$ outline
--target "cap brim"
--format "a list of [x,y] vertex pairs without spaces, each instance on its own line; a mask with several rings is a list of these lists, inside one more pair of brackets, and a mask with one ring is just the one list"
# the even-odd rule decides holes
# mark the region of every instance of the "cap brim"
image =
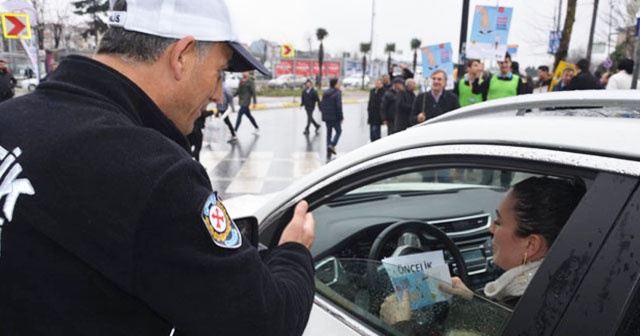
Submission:
[[233,51],[233,55],[231,59],[228,64],[227,71],[236,72],[241,72],[253,70],[256,70],[265,75],[269,75],[270,72],[264,66],[261,62],[251,55],[251,53],[239,43],[237,42],[226,41]]

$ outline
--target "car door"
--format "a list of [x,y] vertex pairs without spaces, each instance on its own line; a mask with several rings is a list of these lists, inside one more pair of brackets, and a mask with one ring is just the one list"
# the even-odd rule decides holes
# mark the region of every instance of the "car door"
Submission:
[[572,334],[591,335],[603,335],[615,329],[623,310],[629,303],[628,298],[638,280],[639,268],[637,261],[633,259],[637,244],[633,238],[640,228],[637,224],[638,195],[630,198],[638,183],[638,177],[599,172],[584,198],[567,223],[515,310],[503,334],[560,335]]
[[[528,174],[578,178],[582,179],[589,188],[595,187],[593,194],[605,204],[614,203],[625,197],[624,192],[617,199],[606,193],[596,192],[611,179],[622,178],[625,185],[637,183],[638,168],[636,163],[613,158],[607,158],[581,153],[567,153],[555,150],[512,146],[468,145],[446,145],[434,147],[411,149],[375,158],[355,164],[351,167],[320,181],[313,187],[293,195],[275,211],[267,216],[261,227],[260,233],[261,241],[264,245],[273,246],[290,215],[293,204],[302,198],[308,200],[313,211],[317,213],[324,208],[332,208],[331,203],[352,192],[378,184],[382,181],[400,177],[407,178],[418,174],[421,181],[425,181],[425,174],[439,176],[440,172],[447,171],[452,174],[465,170],[483,175],[487,171],[494,177],[491,187],[504,188],[502,177],[503,172],[511,172],[515,176]],[[384,334],[389,332],[353,309],[346,309],[345,304],[318,293],[308,335],[314,334],[318,325],[313,318],[323,315],[324,320],[320,326],[331,329],[332,324],[337,330],[341,328],[363,334]],[[327,245],[322,239],[330,241],[332,236],[321,233],[326,229],[322,219],[316,221],[317,243]],[[524,314],[519,312],[519,305],[508,323],[504,323],[507,333]],[[536,277],[530,286],[539,287],[535,292],[539,294],[549,284]],[[445,192],[445,196],[431,195],[430,203],[432,208],[448,199]],[[621,167],[629,171],[634,171],[633,176],[619,176],[614,173]],[[315,251],[316,263],[329,256],[325,251]],[[473,248],[468,257],[473,260],[474,256],[487,251]],[[340,225],[333,228],[362,225],[350,223],[348,217]],[[394,203],[390,208],[406,206],[403,202]],[[341,243],[343,237],[335,235],[336,244]],[[581,208],[588,209],[594,204],[586,203]],[[489,258],[484,259],[485,264],[491,267]],[[370,195],[373,199],[381,196],[374,193]],[[535,300],[526,295],[522,300]],[[325,210],[324,215],[333,213]],[[418,190],[418,194],[422,193],[426,190]],[[378,225],[386,225],[383,220]],[[399,196],[391,199],[404,199]],[[363,221],[361,216],[355,220]],[[551,261],[549,267],[556,265]],[[484,243],[481,248],[488,248]],[[592,200],[588,198],[584,202]],[[424,208],[430,208],[428,204]]]

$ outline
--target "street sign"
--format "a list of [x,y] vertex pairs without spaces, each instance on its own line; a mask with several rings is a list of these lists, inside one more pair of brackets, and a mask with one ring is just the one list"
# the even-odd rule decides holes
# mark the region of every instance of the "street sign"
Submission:
[[281,57],[284,58],[293,58],[295,55],[295,50],[292,44],[283,44],[281,47]]
[[2,13],[1,17],[2,21],[2,26],[3,34],[5,38],[21,39],[31,39],[31,29],[28,14],[10,13]]
[[561,36],[561,31],[551,31],[549,37],[549,43],[547,53],[550,54],[554,55],[556,54],[560,44]]

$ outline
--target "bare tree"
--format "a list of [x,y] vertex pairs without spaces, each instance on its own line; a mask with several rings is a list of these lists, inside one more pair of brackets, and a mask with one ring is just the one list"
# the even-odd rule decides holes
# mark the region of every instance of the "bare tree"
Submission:
[[44,47],[44,35],[45,25],[44,14],[45,10],[46,0],[31,0],[31,4],[32,4],[35,10],[37,23],[35,27],[38,43],[38,48],[43,51]]
[[565,19],[564,26],[561,37],[560,44],[557,51],[555,55],[554,64],[554,69],[556,68],[561,60],[565,60],[567,57],[569,44],[571,38],[572,30],[575,19],[577,0],[568,0],[567,7],[567,13]]

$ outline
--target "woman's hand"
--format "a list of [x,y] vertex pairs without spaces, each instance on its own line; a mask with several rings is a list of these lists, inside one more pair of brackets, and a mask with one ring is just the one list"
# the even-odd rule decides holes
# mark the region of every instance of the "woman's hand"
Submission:
[[473,293],[462,281],[459,277],[452,277],[452,285],[450,286],[445,283],[441,283],[438,285],[438,289],[449,294],[454,295],[460,296],[470,301],[473,299]]
[[409,292],[406,288],[402,293],[402,300],[398,303],[398,298],[396,293],[391,294],[390,296],[386,297],[383,303],[381,304],[380,315],[381,320],[390,325],[393,325],[399,322],[409,320],[411,317],[410,301],[409,296]]

